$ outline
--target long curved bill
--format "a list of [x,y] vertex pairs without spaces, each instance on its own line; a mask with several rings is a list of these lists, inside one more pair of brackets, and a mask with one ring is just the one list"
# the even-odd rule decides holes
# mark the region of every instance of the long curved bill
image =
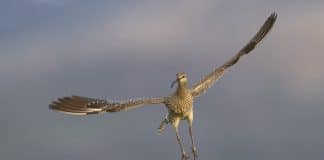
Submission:
[[175,80],[171,83],[171,87],[172,89],[175,84],[176,84],[177,80]]

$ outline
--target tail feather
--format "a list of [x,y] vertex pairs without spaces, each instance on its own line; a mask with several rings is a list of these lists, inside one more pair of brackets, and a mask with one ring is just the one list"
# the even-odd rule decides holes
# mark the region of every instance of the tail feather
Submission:
[[162,134],[165,128],[165,124],[166,126],[169,122],[167,118],[165,118],[160,124],[157,130],[157,134],[160,135]]

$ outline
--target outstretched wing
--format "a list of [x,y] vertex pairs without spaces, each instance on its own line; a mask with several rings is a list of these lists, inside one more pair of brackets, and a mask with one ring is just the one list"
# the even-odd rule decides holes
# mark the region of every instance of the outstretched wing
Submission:
[[205,92],[208,88],[210,88],[219,78],[223,76],[224,72],[230,67],[236,63],[237,63],[241,56],[247,54],[254,49],[261,40],[265,37],[272,27],[276,21],[277,15],[276,13],[272,13],[267,19],[253,38],[231,59],[221,66],[217,68],[212,72],[204,77],[203,78],[203,79],[193,86],[191,90],[193,96],[198,96]]
[[75,115],[80,115],[97,114],[107,112],[117,112],[132,109],[146,105],[153,104],[157,104],[164,103],[164,98],[151,98],[143,99],[129,100],[121,102],[111,102],[106,100],[90,98],[78,96],[69,96],[71,97],[66,97],[60,98],[56,101],[52,102],[49,106],[50,109],[68,114]]

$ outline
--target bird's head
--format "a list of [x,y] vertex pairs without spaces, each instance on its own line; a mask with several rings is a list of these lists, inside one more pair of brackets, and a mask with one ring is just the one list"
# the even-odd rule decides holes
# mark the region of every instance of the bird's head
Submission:
[[187,82],[187,75],[185,73],[182,72],[178,73],[176,75],[176,80],[173,81],[171,85],[171,87],[172,89],[176,82],[177,84],[178,82],[178,86],[180,83],[180,85],[188,83]]

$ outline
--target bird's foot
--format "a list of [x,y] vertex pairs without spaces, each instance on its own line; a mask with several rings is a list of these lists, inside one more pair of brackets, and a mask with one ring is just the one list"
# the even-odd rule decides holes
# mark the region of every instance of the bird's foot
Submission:
[[185,154],[187,153],[183,152],[182,155],[181,160],[189,160],[190,157]]
[[192,147],[192,153],[194,157],[194,160],[196,160],[196,159],[198,156],[198,152],[196,148],[197,147]]

